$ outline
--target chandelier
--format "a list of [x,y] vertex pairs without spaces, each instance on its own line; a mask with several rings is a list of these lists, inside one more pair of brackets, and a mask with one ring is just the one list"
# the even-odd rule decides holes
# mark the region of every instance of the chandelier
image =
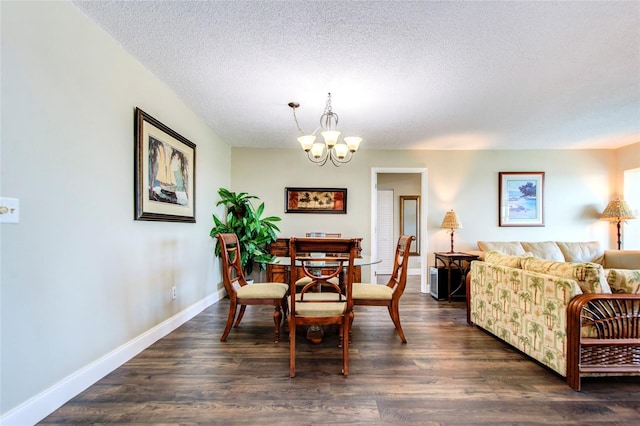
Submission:
[[[309,160],[315,163],[319,166],[324,166],[329,160],[336,167],[349,162],[358,148],[362,140],[360,137],[344,137],[342,141],[338,141],[341,132],[337,130],[337,126],[339,118],[337,114],[332,111],[331,100],[331,93],[328,93],[325,109],[320,118],[320,126],[314,130],[312,134],[307,134],[301,129],[296,116],[296,109],[300,107],[300,103],[291,102],[287,105],[293,109],[293,114],[296,125],[302,136],[297,138],[303,150],[307,153]],[[316,140],[315,133],[320,129],[324,142]]]

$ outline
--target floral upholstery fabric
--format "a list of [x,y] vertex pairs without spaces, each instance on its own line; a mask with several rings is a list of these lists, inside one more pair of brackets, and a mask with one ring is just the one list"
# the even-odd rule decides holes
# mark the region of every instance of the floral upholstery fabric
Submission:
[[611,293],[611,290],[607,282],[602,265],[587,262],[581,263],[560,262],[533,258],[527,258],[522,260],[522,268],[526,270],[545,274],[549,274],[577,281],[583,293]]
[[484,254],[484,260],[488,263],[511,267],[516,268],[521,268],[522,259],[527,257],[531,257],[532,255],[528,253],[518,256],[506,255],[499,251],[489,251]]
[[640,270],[612,269],[606,270],[607,276],[607,281],[613,293],[627,293],[636,294],[640,293]]
[[471,275],[469,300],[471,321],[480,327],[488,331],[562,375],[566,377],[566,355],[567,347],[566,324],[566,306],[575,295],[583,293],[575,280],[552,275],[478,261],[471,263]]

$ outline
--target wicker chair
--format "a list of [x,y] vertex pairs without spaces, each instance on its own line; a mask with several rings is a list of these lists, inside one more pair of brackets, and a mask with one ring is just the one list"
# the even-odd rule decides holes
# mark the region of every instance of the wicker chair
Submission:
[[[571,300],[567,308],[567,384],[578,392],[581,388],[581,377],[596,374],[640,374],[640,294],[580,294]],[[583,335],[582,329],[591,328],[593,332]]]

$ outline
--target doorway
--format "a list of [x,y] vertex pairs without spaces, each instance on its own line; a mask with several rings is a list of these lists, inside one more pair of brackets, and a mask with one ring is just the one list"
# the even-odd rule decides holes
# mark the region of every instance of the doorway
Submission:
[[[421,199],[420,220],[421,225],[417,237],[420,241],[420,252],[418,258],[417,267],[409,270],[409,274],[415,274],[420,276],[420,291],[425,294],[429,292],[427,285],[427,255],[428,251],[427,228],[427,213],[428,209],[427,194],[427,168],[372,168],[371,181],[371,251],[372,257],[379,257],[378,242],[380,236],[378,230],[378,222],[379,218],[378,207],[378,174],[385,174],[399,173],[408,174],[418,174],[420,179],[420,194]],[[372,279],[377,281],[378,271],[378,265],[372,265],[371,271]]]

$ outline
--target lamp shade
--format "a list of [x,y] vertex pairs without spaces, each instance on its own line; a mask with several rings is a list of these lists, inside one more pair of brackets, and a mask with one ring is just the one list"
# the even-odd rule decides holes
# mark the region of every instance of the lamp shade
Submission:
[[624,220],[631,219],[635,219],[635,215],[629,205],[624,200],[616,199],[617,200],[610,201],[603,212],[600,217],[602,219],[614,221]]
[[441,228],[450,229],[458,229],[463,228],[463,227],[456,213],[452,210],[446,212],[441,225]]

